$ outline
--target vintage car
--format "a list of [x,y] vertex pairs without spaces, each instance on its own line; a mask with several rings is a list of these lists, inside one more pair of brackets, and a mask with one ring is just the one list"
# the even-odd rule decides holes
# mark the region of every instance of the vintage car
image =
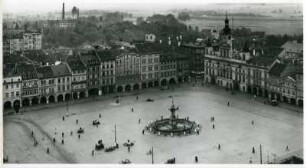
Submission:
[[124,159],[126,160],[123,160],[119,163],[124,164],[130,164],[132,162],[128,159]]
[[166,162],[166,164],[175,164],[175,158],[171,158],[170,160],[169,158]]
[[93,121],[93,126],[98,125],[100,125],[100,121],[96,120]]
[[273,100],[270,102],[272,106],[278,106],[279,104],[280,103],[276,100]]
[[150,98],[146,99],[147,102],[154,102],[154,100]]

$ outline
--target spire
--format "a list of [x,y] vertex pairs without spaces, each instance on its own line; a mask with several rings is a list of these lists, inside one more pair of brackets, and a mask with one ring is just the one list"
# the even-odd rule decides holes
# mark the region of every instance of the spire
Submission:
[[226,36],[227,35],[231,34],[231,30],[229,26],[229,20],[227,16],[227,12],[226,11],[225,25],[224,29],[223,27],[223,32]]

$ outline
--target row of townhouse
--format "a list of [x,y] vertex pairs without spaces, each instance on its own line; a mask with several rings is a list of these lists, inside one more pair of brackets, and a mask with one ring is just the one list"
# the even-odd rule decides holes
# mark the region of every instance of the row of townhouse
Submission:
[[[19,65],[13,64],[11,65],[5,65],[4,71],[3,94],[3,100],[5,108],[9,108],[15,106],[30,106],[36,104],[47,104],[50,102],[59,102],[67,100],[71,98],[71,74],[66,64],[62,64],[54,66],[36,67],[30,64],[21,64]],[[14,68],[7,68],[12,67]]]
[[116,92],[124,92],[152,87],[163,86],[177,82],[177,71],[176,60],[172,58],[166,58],[163,53],[153,52],[144,52],[140,49],[138,52],[110,50],[95,50],[84,53],[79,53],[68,57],[66,61],[58,65],[48,66],[35,66],[31,64],[7,64],[4,68],[4,90],[3,94],[4,98],[3,100],[5,108],[11,108],[15,106],[29,106],[39,104],[46,104],[60,102],[64,102],[72,99],[76,99]]
[[[226,25],[223,30],[223,34],[220,35],[220,41],[212,44],[208,44],[205,49],[204,60],[204,78],[205,82],[215,84],[226,88],[230,90],[237,90],[250,93],[255,95],[269,98],[271,100],[283,101],[291,104],[295,104],[301,106],[303,105],[303,75],[302,66],[299,64],[286,64],[282,63],[284,59],[281,61],[276,58],[283,53],[283,49],[273,48],[268,48],[257,53],[255,51],[251,52],[246,44],[240,52],[233,49],[231,33],[226,21]],[[268,54],[272,52],[272,56]]]

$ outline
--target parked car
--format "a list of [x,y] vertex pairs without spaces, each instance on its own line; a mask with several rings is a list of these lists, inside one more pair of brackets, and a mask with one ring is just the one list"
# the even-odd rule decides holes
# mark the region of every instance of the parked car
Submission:
[[154,100],[150,98],[149,98],[145,101],[150,102],[154,102]]
[[272,106],[278,106],[279,104],[280,103],[276,100],[272,100],[271,103]]

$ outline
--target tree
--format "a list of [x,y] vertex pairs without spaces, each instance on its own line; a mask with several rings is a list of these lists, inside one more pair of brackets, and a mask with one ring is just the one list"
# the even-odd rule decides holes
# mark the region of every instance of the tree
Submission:
[[190,15],[186,12],[180,12],[178,15],[178,19],[184,21],[190,20]]

